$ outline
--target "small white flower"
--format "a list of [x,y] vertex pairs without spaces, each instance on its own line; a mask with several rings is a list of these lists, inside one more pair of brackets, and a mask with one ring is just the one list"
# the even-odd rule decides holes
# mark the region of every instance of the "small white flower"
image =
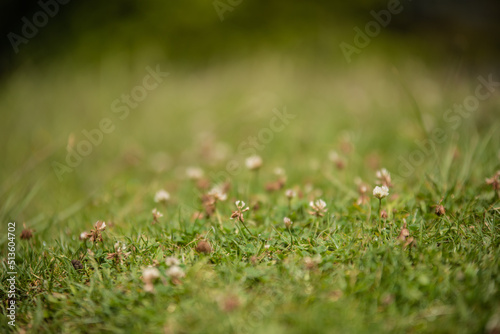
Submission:
[[208,195],[212,196],[214,198],[219,201],[224,201],[227,199],[227,195],[220,186],[214,186],[208,193]]
[[261,157],[257,155],[253,155],[253,156],[248,157],[245,162],[246,166],[249,170],[256,170],[260,168],[262,166],[263,162]]
[[168,202],[170,199],[170,195],[166,190],[162,189],[158,191],[157,191],[154,198],[154,201],[157,203],[163,202],[164,203]]
[[286,173],[284,169],[280,167],[276,167],[274,170],[274,174],[278,176],[285,176]]
[[180,265],[180,261],[175,257],[170,256],[172,257],[167,257],[165,261],[167,266],[176,266]]
[[175,265],[174,265],[167,269],[166,273],[169,277],[177,279],[184,277],[185,275],[184,271],[179,266]]
[[338,161],[340,158],[340,157],[337,152],[332,150],[332,151],[329,152],[328,156],[330,161],[334,162],[334,163]]
[[326,203],[321,199],[319,199],[314,202],[312,200],[309,204],[309,205],[312,209],[313,210],[308,213],[319,217],[323,217],[325,212],[327,211],[326,207]]
[[310,206],[314,208],[315,207],[321,210],[325,208],[326,208],[326,204],[322,199],[318,199],[320,200],[316,200],[313,204],[312,200],[309,204]]
[[290,229],[293,223],[290,218],[286,217],[285,216],[284,221],[285,227],[288,229]]
[[186,174],[189,179],[194,180],[198,180],[202,178],[204,174],[203,170],[201,168],[197,167],[188,167],[186,170]]
[[94,226],[97,229],[95,230],[103,231],[105,229],[106,225],[107,224],[103,221],[97,221]]
[[84,240],[88,239],[91,235],[90,233],[86,232],[82,232],[79,237],[81,239],[79,240]]
[[387,169],[383,168],[375,173],[378,180],[377,183],[387,187],[391,187],[392,185],[391,176]]
[[245,202],[243,201],[237,200],[235,203],[238,208],[240,207],[244,207],[245,206]]
[[152,267],[148,267],[143,270],[143,273],[142,278],[145,285],[144,290],[148,292],[153,292],[154,290],[154,281],[157,280],[160,276],[159,270],[156,268]]
[[264,247],[265,249],[269,249],[270,247],[270,245],[269,244],[265,244]]
[[114,247],[116,251],[120,250],[122,251],[126,250],[126,244],[124,244],[119,241],[117,241],[114,246]]
[[163,217],[163,214],[156,209],[155,207],[152,211],[153,216],[157,218]]
[[375,198],[381,199],[386,197],[389,195],[389,191],[388,187],[384,185],[385,186],[379,187],[381,186],[376,186],[373,191],[373,194]]
[[290,199],[296,196],[296,195],[295,191],[291,189],[287,189],[285,192],[285,196]]
[[158,269],[154,267],[148,267],[143,270],[143,280],[146,282],[152,282],[156,279],[160,277],[160,274]]
[[383,168],[382,169],[377,171],[376,173],[376,177],[380,179],[389,177],[390,179],[390,174],[387,169]]

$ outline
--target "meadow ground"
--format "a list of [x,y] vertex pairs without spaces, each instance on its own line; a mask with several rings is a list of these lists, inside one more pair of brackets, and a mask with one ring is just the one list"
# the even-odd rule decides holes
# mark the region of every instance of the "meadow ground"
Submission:
[[[474,73],[467,77],[452,77],[412,59],[395,64],[367,56],[348,69],[274,55],[262,55],[220,65],[187,69],[148,60],[106,59],[93,68],[75,68],[63,63],[47,68],[21,68],[3,85],[0,95],[2,153],[0,194],[2,313],[9,314],[8,301],[15,300],[15,328],[9,325],[10,318],[0,317],[1,328],[23,333],[369,333],[375,332],[492,333],[500,332],[500,208],[498,183],[500,164],[499,98],[497,86],[483,86],[490,73]],[[8,242],[15,242],[16,296],[8,300],[9,288]],[[372,195],[373,188],[387,184],[389,195],[379,200]],[[8,222],[15,222],[15,239],[8,234]]]

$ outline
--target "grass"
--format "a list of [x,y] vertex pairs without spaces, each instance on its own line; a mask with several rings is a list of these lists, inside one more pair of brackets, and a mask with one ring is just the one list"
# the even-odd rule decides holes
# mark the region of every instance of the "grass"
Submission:
[[[56,68],[19,70],[5,85],[0,101],[5,120],[1,125],[3,154],[0,215],[6,232],[8,221],[17,221],[17,332],[42,333],[370,333],[375,332],[492,333],[500,327],[500,210],[498,194],[484,181],[499,169],[498,95],[488,100],[456,130],[441,119],[443,111],[473,92],[477,82],[463,77],[448,89],[436,88],[444,76],[414,62],[393,64],[369,57],[352,69],[301,67],[283,57],[267,55],[221,66],[215,64],[202,71],[164,67],[171,75],[121,122],[109,109],[112,101],[142,81],[145,66],[154,64],[139,61],[120,70],[120,58],[105,61],[97,68],[79,70],[63,64]],[[65,161],[66,147],[84,138],[80,130],[95,128],[103,117],[112,117],[117,128],[60,182],[52,168],[52,161]],[[243,167],[246,156],[238,153],[239,144],[269,126],[273,108],[285,108],[296,117],[257,152],[265,162],[257,175]],[[217,182],[211,175],[225,170],[233,158],[242,168],[231,179],[226,201],[219,201],[211,217],[192,217],[203,208],[201,197]],[[430,140],[424,134],[438,125],[446,131],[447,139],[427,152],[410,175],[401,176],[399,159],[422,149],[415,143]],[[375,174],[383,166],[391,172],[393,185],[381,204],[389,218],[378,219],[378,201],[370,194],[377,181]],[[202,190],[184,175],[187,166],[201,166],[211,186]],[[91,230],[97,220],[106,221],[102,242],[79,241],[80,232]],[[231,217],[236,200],[244,200],[251,209],[243,214],[249,233]],[[159,269],[160,276],[154,283],[154,292],[146,292],[142,271],[150,265]],[[177,257],[186,276],[178,279],[167,276],[166,257]],[[273,171],[278,166],[286,172],[286,185],[276,192],[265,191],[265,184],[280,179]],[[323,198],[328,208],[323,218],[310,215],[309,201]],[[7,281],[7,235],[1,232],[2,282]],[[108,258],[118,240],[125,245],[129,256],[121,261]],[[367,203],[357,204],[359,196],[355,179],[359,177],[368,185]],[[413,243],[404,247],[398,239],[405,220]],[[172,196],[166,204],[154,203],[155,192],[165,188]],[[346,167],[340,170],[328,157],[328,151],[336,150]],[[23,222],[34,231],[31,240],[20,240]],[[205,253],[196,250],[199,240],[209,241],[213,252]],[[1,285],[2,313],[6,313],[6,285]],[[447,213],[437,217],[434,206],[441,201]],[[151,212],[155,207],[163,214],[154,225]],[[298,195],[289,202],[284,189],[294,189]],[[284,227],[284,216],[294,221],[289,231]],[[11,330],[5,317],[0,318],[1,327]],[[398,77],[389,75],[391,66],[398,67]],[[71,260],[80,260],[83,269],[75,269]]]

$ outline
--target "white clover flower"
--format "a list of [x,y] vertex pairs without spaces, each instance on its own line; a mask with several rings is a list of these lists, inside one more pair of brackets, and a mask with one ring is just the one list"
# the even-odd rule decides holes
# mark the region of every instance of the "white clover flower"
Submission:
[[309,205],[314,208],[318,208],[316,209],[321,210],[325,208],[326,208],[326,204],[322,199],[318,199],[320,200],[316,200],[313,204],[313,201],[310,202]]
[[106,225],[107,224],[103,221],[97,221],[94,226],[96,230],[103,231],[105,229]]
[[180,265],[180,261],[175,257],[170,256],[172,257],[167,257],[165,261],[167,266],[176,266]]
[[326,203],[321,199],[319,199],[314,202],[312,200],[309,204],[309,205],[312,209],[312,211],[309,211],[309,214],[314,215],[318,217],[323,217],[325,212],[327,211],[326,207]]
[[152,267],[148,267],[143,270],[143,273],[142,278],[145,285],[144,290],[148,292],[153,292],[154,290],[154,281],[157,280],[160,276],[159,270],[156,268]]
[[270,247],[270,245],[269,244],[265,244],[264,247],[265,249],[269,249]]
[[160,277],[160,274],[158,269],[154,267],[148,267],[143,270],[143,280],[149,282],[151,282]]
[[390,178],[390,174],[387,169],[383,168],[379,170],[376,173],[376,177],[380,179],[388,177]]
[[286,174],[285,170],[284,169],[280,167],[276,167],[273,172],[274,172],[275,175],[280,176],[285,176]]
[[91,235],[90,233],[86,232],[82,232],[79,237],[80,240],[84,240],[88,239]]
[[288,229],[290,229],[293,223],[290,218],[286,217],[285,216],[284,221],[285,227]]
[[162,189],[158,191],[157,191],[154,198],[154,201],[157,203],[163,202],[164,203],[168,202],[170,199],[170,195],[166,190]]
[[381,186],[376,186],[373,191],[373,195],[380,200],[383,198],[387,197],[389,195],[389,191],[388,187],[384,185],[385,186],[379,187]]
[[219,201],[224,201],[227,199],[227,195],[223,190],[221,186],[214,186],[208,193],[208,195],[212,196],[214,198]]
[[153,217],[156,219],[164,216],[163,215],[161,212],[160,212],[155,208],[152,211]]
[[334,163],[338,161],[340,158],[339,154],[335,151],[333,150],[329,152],[328,156],[330,161],[334,162]]
[[118,251],[118,250],[122,251],[126,250],[127,247],[126,244],[122,243],[119,241],[117,241],[114,245],[115,250]]
[[387,169],[383,168],[375,173],[378,180],[377,183],[387,187],[391,187],[392,185],[391,176]]
[[245,202],[243,201],[237,200],[235,203],[238,208],[243,208],[245,206]]
[[174,279],[178,279],[184,277],[185,275],[184,271],[179,266],[175,265],[169,267],[166,272],[167,276],[168,276]]
[[285,196],[290,199],[296,196],[296,192],[295,191],[291,189],[287,189],[285,192]]
[[263,162],[261,157],[257,155],[253,155],[253,156],[248,157],[245,162],[246,167],[250,170],[257,170],[262,166]]
[[197,167],[188,167],[186,170],[186,175],[189,179],[194,180],[198,180],[202,178],[204,174],[204,172],[201,168]]

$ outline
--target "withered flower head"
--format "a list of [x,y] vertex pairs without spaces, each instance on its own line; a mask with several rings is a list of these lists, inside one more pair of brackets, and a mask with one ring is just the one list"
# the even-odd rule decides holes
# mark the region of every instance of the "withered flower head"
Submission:
[[[91,230],[89,234],[87,233],[86,235],[91,242],[101,242],[103,241],[101,232],[104,231],[106,227],[106,223],[103,221],[97,221],[94,225],[94,229]],[[81,238],[86,236],[83,232],[80,236]]]
[[212,247],[211,246],[207,241],[203,240],[202,240],[200,241],[199,241],[196,247],[196,251],[200,253],[209,254],[213,251]]
[[152,224],[158,223],[158,218],[164,217],[162,216],[164,215],[155,208],[152,210],[153,220]]
[[29,228],[28,229],[24,223],[23,225],[24,229],[22,231],[20,235],[20,239],[27,240],[31,239],[33,235],[34,230]]
[[500,170],[499,170],[490,178],[488,178],[485,180],[487,184],[492,186],[493,190],[498,191],[500,190]]
[[404,223],[401,231],[400,234],[397,239],[401,242],[407,241],[406,240],[407,238],[410,234],[408,229],[407,228],[407,223],[405,219],[403,219]]
[[109,259],[113,259],[116,263],[121,262],[119,263],[123,263],[123,260],[127,258],[131,253],[132,252],[125,252],[126,248],[126,245],[119,242],[116,242],[114,246],[115,250],[115,252],[113,253],[109,253],[106,258]]
[[244,223],[244,220],[243,213],[249,210],[249,206],[245,208],[245,202],[239,200],[235,202],[237,209],[236,211],[232,212],[230,219],[234,219],[235,218],[239,221],[243,223]]

